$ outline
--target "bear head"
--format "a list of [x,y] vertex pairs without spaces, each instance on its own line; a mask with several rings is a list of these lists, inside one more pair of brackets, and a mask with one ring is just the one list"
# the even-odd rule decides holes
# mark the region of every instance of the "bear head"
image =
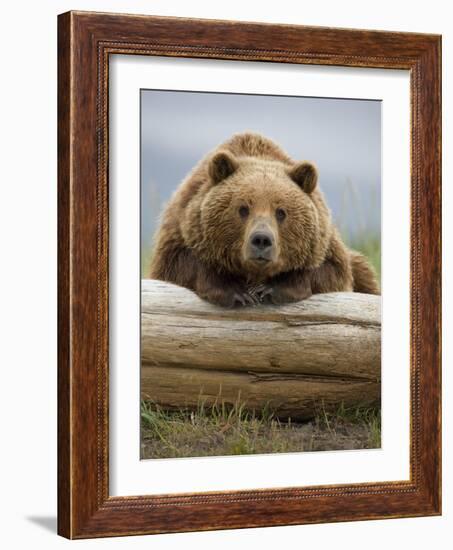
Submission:
[[187,244],[202,261],[221,270],[243,276],[249,280],[261,281],[282,272],[317,267],[324,260],[331,233],[330,213],[317,186],[318,175],[315,166],[308,162],[295,162],[291,164],[267,158],[237,156],[227,149],[215,152],[206,162],[207,179],[195,198],[187,206],[181,225],[182,234]]

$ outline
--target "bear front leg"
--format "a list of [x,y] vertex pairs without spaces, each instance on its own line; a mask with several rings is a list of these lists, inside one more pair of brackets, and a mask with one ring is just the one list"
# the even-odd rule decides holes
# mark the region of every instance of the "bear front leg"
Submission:
[[286,273],[279,275],[273,279],[267,284],[262,285],[255,289],[261,303],[270,303],[276,305],[281,305],[287,303],[297,302],[309,298],[312,294],[310,275],[306,272],[301,270],[297,270],[292,272]]
[[350,265],[347,260],[343,261],[341,259],[326,259],[319,267],[303,270],[297,270],[277,276],[261,289],[259,294],[261,303],[272,303],[276,305],[304,300],[314,294],[345,291],[352,291],[352,275]]
[[209,269],[203,268],[199,270],[194,290],[199,297],[213,304],[228,308],[248,306],[253,306],[259,304],[259,297],[248,291],[243,283],[234,277],[225,275],[221,275]]

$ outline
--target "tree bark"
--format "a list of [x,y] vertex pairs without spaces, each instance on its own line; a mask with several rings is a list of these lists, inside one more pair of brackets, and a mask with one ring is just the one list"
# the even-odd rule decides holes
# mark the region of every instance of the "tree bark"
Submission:
[[202,402],[206,405],[242,402],[246,408],[258,411],[268,406],[280,417],[305,418],[313,415],[317,407],[333,408],[343,402],[346,406],[367,405],[377,402],[380,396],[381,329],[379,296],[351,293],[318,294],[304,301],[283,306],[260,306],[237,309],[225,309],[206,303],[189,290],[162,281],[144,280],[142,284],[141,371],[141,398],[151,399],[165,408],[195,407]]

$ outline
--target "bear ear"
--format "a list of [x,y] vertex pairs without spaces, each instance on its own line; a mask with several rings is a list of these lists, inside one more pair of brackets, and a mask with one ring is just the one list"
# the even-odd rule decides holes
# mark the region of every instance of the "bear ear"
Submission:
[[210,162],[209,169],[209,174],[212,179],[213,183],[217,184],[233,174],[238,168],[238,163],[235,157],[230,153],[226,151],[218,151],[213,157]]
[[299,185],[303,191],[309,194],[314,190],[317,184],[318,177],[318,173],[316,167],[311,163],[305,161],[297,164],[289,171],[289,175],[293,181]]

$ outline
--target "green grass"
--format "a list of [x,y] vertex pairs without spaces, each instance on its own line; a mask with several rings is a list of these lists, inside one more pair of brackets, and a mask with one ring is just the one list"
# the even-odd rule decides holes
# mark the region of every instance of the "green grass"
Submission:
[[334,412],[327,412],[322,406],[315,419],[321,428],[323,427],[330,431],[338,429],[341,431],[348,430],[348,427],[360,427],[364,429],[366,433],[368,448],[379,448],[381,444],[381,412],[379,407],[363,407],[359,406],[346,408],[343,403],[339,406]]
[[380,282],[381,279],[381,240],[379,235],[370,233],[369,234],[365,233],[359,238],[357,237],[348,244],[350,247],[366,256],[371,263],[375,270]]
[[149,274],[152,256],[152,251],[151,247],[148,248],[142,247],[141,254],[141,279],[145,279],[149,278]]
[[166,458],[200,456],[219,456],[329,450],[376,448],[380,447],[380,410],[376,408],[353,407],[349,409],[341,405],[335,412],[329,412],[321,405],[314,418],[307,422],[295,422],[290,419],[281,421],[267,408],[258,415],[246,410],[243,404],[237,403],[233,406],[215,405],[207,407],[201,399],[195,411],[184,409],[168,411],[149,401],[143,401],[141,407],[141,458]]

